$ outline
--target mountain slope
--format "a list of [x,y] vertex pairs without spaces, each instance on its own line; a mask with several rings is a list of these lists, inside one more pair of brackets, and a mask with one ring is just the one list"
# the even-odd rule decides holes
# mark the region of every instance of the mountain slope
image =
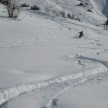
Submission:
[[[50,9],[58,11],[58,10],[65,11],[67,15],[69,13],[74,15],[77,19],[78,18],[82,21],[87,21],[85,22],[91,23],[96,25],[102,23],[105,19],[105,18],[102,12],[103,12],[104,8],[105,8],[105,4],[104,1],[96,2],[98,1],[88,0],[82,0],[85,5],[86,2],[86,5],[84,6],[77,6],[82,2],[75,0],[38,0],[40,1],[36,0],[22,0],[22,2],[26,2],[32,5],[33,4],[37,4],[42,10],[43,11],[44,11],[43,6],[44,8],[46,7],[50,7]],[[91,11],[93,12],[88,12],[89,9],[93,10]]]
[[[26,8],[22,8],[22,10],[19,15],[18,19],[14,20],[7,17],[7,12],[5,7],[0,4],[0,108],[52,108],[51,104],[53,99],[58,98],[61,100],[65,97],[65,92],[70,101],[69,105],[65,102],[64,106],[56,107],[63,108],[68,108],[70,104],[70,107],[74,105],[69,94],[67,93],[68,88],[71,93],[73,93],[72,89],[78,86],[79,88],[83,85],[85,88],[91,95],[93,99],[101,92],[100,100],[96,100],[96,107],[99,101],[104,98],[105,102],[101,106],[105,105],[108,106],[107,99],[108,101],[107,89],[104,93],[100,91],[95,94],[96,89],[93,94],[87,85],[90,84],[91,89],[95,88],[92,84],[106,81],[101,85],[95,87],[104,88],[106,88],[106,83],[108,80],[108,31],[104,30],[102,24],[105,22],[106,18],[102,13],[104,7],[104,2],[102,2],[103,8],[98,8],[98,3],[101,5],[99,2],[90,0],[83,1],[83,3],[87,2],[87,6],[78,6],[80,3],[80,1],[74,0],[31,0],[25,2],[32,4],[36,3],[41,9],[40,11],[36,11],[30,10],[30,7]],[[65,11],[66,15],[69,13],[75,15],[75,18],[79,18],[80,20],[65,18],[59,15],[57,16],[53,14],[54,10],[57,12]],[[81,38],[79,38],[79,32],[84,31],[84,36]],[[45,11],[46,6],[51,9],[49,13]],[[92,13],[86,10],[93,8]],[[73,98],[76,105],[80,105],[74,100],[78,97]],[[83,107],[84,103],[82,103],[80,108],[87,108]],[[93,104],[92,102],[85,105]],[[59,95],[63,96],[59,98]],[[104,97],[106,93],[106,98]],[[59,103],[62,105],[63,103]],[[78,108],[78,106],[74,107]],[[85,100],[82,101],[85,102]]]

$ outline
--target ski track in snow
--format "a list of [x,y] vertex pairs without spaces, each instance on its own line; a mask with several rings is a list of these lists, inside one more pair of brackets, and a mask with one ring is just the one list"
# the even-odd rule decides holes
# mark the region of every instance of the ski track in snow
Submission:
[[[57,99],[58,96],[62,94],[66,91],[70,89],[71,87],[78,86],[84,84],[92,83],[96,82],[97,83],[102,81],[105,80],[106,76],[108,76],[108,74],[104,73],[106,74],[100,73],[102,74],[99,73],[94,75],[93,75],[79,79],[73,83],[68,85],[67,87],[66,85],[64,89],[61,89],[61,91],[54,95],[46,105],[45,108],[53,108],[52,104],[53,100],[53,99]],[[70,80],[69,84],[71,82]],[[56,108],[55,106],[54,108]]]
[[[74,86],[78,86],[77,85],[90,82],[94,81],[98,82],[96,81],[102,80],[100,81],[105,80],[103,79],[107,76],[105,73],[105,76],[103,72],[104,72],[108,73],[105,71],[108,71],[108,62],[103,61],[96,59],[82,56],[85,54],[89,53],[98,52],[96,51],[91,51],[89,52],[85,52],[78,54],[73,54],[67,57],[71,59],[72,59],[72,58],[76,60],[77,62],[79,58],[81,60],[82,60],[86,61],[84,60],[89,60],[90,61],[99,63],[104,66],[105,66],[106,69],[102,72],[102,70],[101,69],[103,68],[99,69],[99,71],[97,67],[97,70],[95,70],[96,68],[93,70],[91,68],[91,72],[86,73],[86,71],[84,72],[78,73],[80,74],[76,73],[80,76],[78,80],[76,77],[77,81],[75,81],[75,82],[70,84],[62,90],[52,97],[52,99],[50,99],[50,101],[46,104],[46,108],[53,108],[52,104],[52,100],[55,99],[57,99],[58,96],[67,90]],[[84,65],[81,63],[79,63],[79,65]],[[81,76],[79,75],[84,74]]]
[[[101,52],[102,52],[106,51],[104,49],[102,50],[98,49],[94,51],[81,52],[77,54],[72,54],[66,57],[67,60],[70,59],[72,60],[72,58],[74,62],[77,61],[78,63],[78,59],[81,60],[81,59],[84,60],[88,60],[92,62],[96,62],[100,64],[101,65],[97,67],[92,69],[82,71],[71,75],[63,76],[53,79],[47,81],[43,81],[38,83],[34,83],[30,82],[32,83],[19,84],[13,87],[7,89],[1,90],[0,91],[0,105],[1,105],[6,102],[24,93],[28,93],[28,92],[36,90],[41,88],[45,89],[51,86],[51,85],[55,85],[53,86],[60,84],[60,87],[62,84],[63,88],[57,93],[56,94],[52,99],[56,97],[60,94],[67,90],[68,89],[72,86],[85,82],[89,77],[93,76],[93,77],[97,75],[98,74],[103,73],[107,71],[108,71],[108,63],[100,60],[92,59],[94,58],[90,58],[83,56],[86,54]],[[50,107],[51,105],[52,100],[50,100],[50,101],[47,105],[47,107]],[[79,65],[84,65],[81,63],[79,63]],[[65,85],[66,84],[68,85]]]
[[[14,87],[2,90],[0,90],[0,105],[1,105],[6,102],[13,98],[14,98],[20,95],[20,94],[29,92],[34,90],[39,89],[43,87],[49,86],[55,84],[65,85],[65,83],[71,83],[69,84],[73,83],[74,86],[76,83],[80,83],[86,78],[91,77],[89,76],[94,76],[98,74],[106,72],[108,69],[107,67],[102,64],[100,64],[102,65],[98,67],[93,69],[87,70],[77,73],[71,75],[63,76],[50,80],[41,82],[39,83],[30,83],[17,85]],[[78,81],[74,83],[74,81],[76,81],[77,79]],[[79,80],[82,79],[82,81]],[[65,89],[68,87],[64,88]],[[69,88],[69,85],[68,86]]]

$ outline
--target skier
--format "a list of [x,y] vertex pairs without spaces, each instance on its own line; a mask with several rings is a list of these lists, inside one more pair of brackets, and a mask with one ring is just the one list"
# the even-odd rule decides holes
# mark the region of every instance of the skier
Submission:
[[84,34],[82,30],[80,33],[79,31],[79,38],[84,37]]

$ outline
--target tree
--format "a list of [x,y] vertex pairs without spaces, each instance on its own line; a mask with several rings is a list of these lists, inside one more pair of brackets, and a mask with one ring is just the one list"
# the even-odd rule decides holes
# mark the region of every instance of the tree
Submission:
[[35,5],[31,6],[31,10],[40,10],[40,9],[37,5],[33,4]]
[[10,18],[12,18],[16,19],[18,17],[19,13],[20,5],[20,1],[18,0],[8,0],[8,4],[6,5],[7,7],[8,14]]
[[9,4],[8,3],[8,0],[0,0],[1,3],[5,5]]

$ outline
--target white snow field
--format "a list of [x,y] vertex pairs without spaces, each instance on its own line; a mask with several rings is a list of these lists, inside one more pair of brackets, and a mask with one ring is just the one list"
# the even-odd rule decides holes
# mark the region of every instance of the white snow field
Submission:
[[[0,3],[0,108],[63,108],[108,108],[108,51],[108,31],[104,29],[103,25],[107,18],[106,18],[108,11],[108,0],[81,0],[88,5],[84,6],[78,6],[80,3],[80,1],[74,0],[21,0],[21,2],[27,3],[31,5],[36,4],[42,9],[39,11],[33,11],[28,8],[22,8],[20,13],[18,19],[15,20],[8,18],[6,7]],[[52,14],[53,10],[57,12],[63,11],[67,14],[74,14],[75,18],[81,19],[80,21],[63,17],[59,15]],[[84,37],[78,38],[80,30],[84,32]],[[45,11],[46,7],[49,7],[50,11],[49,13]],[[58,100],[54,105],[53,99]],[[89,12],[88,9],[92,9],[92,12]]]
[[108,90],[108,81],[105,81],[101,83],[94,83],[96,84],[92,83],[88,84],[85,86],[86,85],[75,87],[73,87],[67,91],[62,94],[64,95],[59,95],[58,98],[58,107],[56,108],[66,108],[68,105],[68,108],[73,108],[71,107],[76,108],[97,108],[95,107],[100,108],[107,108],[108,106],[108,95],[106,95],[106,94]]

